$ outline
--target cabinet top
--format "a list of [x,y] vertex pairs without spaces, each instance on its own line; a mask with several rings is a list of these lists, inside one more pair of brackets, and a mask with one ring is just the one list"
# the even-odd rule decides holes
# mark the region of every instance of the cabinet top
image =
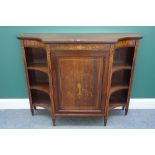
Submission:
[[40,41],[44,43],[115,43],[121,40],[137,40],[142,38],[143,37],[139,34],[127,34],[123,33],[117,34],[98,34],[64,34],[37,34],[33,33],[35,34],[21,34],[17,36],[18,39],[25,40],[35,40]]

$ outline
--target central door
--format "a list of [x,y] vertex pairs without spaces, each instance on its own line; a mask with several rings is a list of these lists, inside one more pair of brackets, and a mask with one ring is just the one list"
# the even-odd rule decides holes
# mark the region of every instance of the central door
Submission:
[[108,72],[108,59],[109,55],[107,51],[67,51],[51,51],[52,70],[53,84],[54,92],[53,90],[54,96],[54,105],[56,113],[66,113],[64,112],[73,113],[82,113],[86,112],[97,113],[104,113],[105,100]]

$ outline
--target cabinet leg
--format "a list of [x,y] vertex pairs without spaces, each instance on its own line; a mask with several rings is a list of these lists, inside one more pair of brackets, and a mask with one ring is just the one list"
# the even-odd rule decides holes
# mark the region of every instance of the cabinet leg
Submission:
[[53,127],[54,126],[56,126],[56,122],[54,117],[54,119],[52,118]]
[[107,116],[104,116],[104,126],[108,125],[107,124]]
[[37,110],[36,107],[37,106],[34,106],[34,110]]
[[129,114],[128,113],[128,108],[126,108],[125,111],[125,115]]
[[31,113],[33,117],[34,115],[34,110],[35,109],[31,108]]
[[52,115],[52,114],[51,112],[51,117],[53,126],[56,126],[56,117]]
[[122,110],[126,109],[125,108],[125,106],[122,106]]

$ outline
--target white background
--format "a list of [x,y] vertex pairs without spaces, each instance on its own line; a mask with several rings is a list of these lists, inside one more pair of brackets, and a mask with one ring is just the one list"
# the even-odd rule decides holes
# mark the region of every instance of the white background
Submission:
[[64,25],[68,26],[69,25],[82,26],[86,25],[91,26],[95,25],[97,26],[122,25],[153,25],[154,27],[155,21],[154,0],[96,0],[0,0],[0,25],[29,25],[27,26],[34,25],[47,25],[51,26]]
[[[126,0],[76,0],[45,0],[41,1],[37,0],[0,0],[0,26],[41,26],[43,25],[48,26],[125,26],[155,26],[155,5],[153,0],[146,0],[148,1],[140,0],[139,1],[133,0],[124,1]],[[30,155],[34,154],[41,155],[55,155],[59,154],[64,155],[105,155],[109,154],[118,155],[125,155],[144,154],[150,155],[155,154],[155,130],[109,130],[95,129],[97,130],[89,129],[74,130],[62,129],[56,130],[0,130],[0,154],[5,155],[5,154],[12,155]]]

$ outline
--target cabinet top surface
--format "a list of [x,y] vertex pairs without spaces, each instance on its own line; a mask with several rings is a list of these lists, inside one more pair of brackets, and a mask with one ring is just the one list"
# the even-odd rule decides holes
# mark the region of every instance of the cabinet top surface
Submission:
[[35,40],[40,41],[44,43],[115,43],[122,40],[137,40],[142,38],[143,37],[139,34],[131,34],[133,33],[127,34],[123,33],[117,34],[98,34],[35,34],[31,33],[33,34],[21,34],[17,36],[18,39],[25,40]]

